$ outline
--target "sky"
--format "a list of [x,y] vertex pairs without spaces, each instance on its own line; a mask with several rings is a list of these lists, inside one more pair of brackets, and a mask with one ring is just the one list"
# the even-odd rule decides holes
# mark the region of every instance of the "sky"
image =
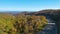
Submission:
[[60,9],[60,0],[0,0],[0,11],[37,11],[47,9]]

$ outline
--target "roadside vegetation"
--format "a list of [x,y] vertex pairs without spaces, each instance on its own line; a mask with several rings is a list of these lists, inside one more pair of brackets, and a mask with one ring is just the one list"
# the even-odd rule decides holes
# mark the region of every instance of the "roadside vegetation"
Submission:
[[48,24],[48,22],[45,16],[36,16],[34,15],[30,16],[22,14],[21,14],[14,16],[10,14],[0,14],[0,34],[35,34],[37,32],[41,31],[44,27],[46,24],[47,22]]

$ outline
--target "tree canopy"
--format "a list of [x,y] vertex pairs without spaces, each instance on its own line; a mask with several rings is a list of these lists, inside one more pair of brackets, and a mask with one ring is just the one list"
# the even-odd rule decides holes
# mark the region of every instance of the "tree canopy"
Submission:
[[34,15],[30,16],[22,14],[15,16],[14,16],[10,14],[0,14],[0,34],[35,34],[37,32],[42,30],[46,24],[47,22],[47,20],[45,16],[36,16]]

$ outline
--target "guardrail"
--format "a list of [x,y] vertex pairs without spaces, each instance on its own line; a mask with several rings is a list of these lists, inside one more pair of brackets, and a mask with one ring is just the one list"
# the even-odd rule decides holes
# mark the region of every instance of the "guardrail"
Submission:
[[48,24],[55,25],[55,23],[46,23]]

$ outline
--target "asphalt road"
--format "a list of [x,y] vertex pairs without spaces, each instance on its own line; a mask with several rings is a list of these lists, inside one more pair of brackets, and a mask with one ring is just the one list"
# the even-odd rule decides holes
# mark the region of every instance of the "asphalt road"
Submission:
[[35,33],[38,34],[57,34],[57,30],[56,25],[52,23],[48,23],[44,28],[42,31]]

